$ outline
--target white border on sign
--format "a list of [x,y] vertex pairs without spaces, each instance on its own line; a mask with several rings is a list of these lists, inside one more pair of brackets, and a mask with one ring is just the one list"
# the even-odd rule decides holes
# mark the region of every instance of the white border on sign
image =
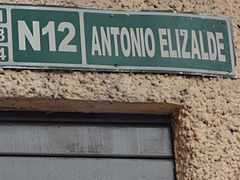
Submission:
[[[38,69],[42,67],[50,69],[50,68],[57,67],[78,69],[82,68],[89,69],[103,69],[116,71],[127,70],[135,70],[142,71],[146,70],[155,71],[173,71],[181,73],[182,72],[186,72],[194,74],[199,73],[215,74],[224,75],[233,75],[235,74],[234,70],[235,68],[234,51],[232,35],[231,27],[230,18],[225,16],[217,16],[205,14],[201,15],[201,14],[176,13],[166,12],[136,12],[103,10],[83,9],[74,8],[69,8],[37,6],[33,6],[23,5],[19,6],[15,5],[4,5],[3,8],[7,9],[7,15],[10,20],[11,18],[11,10],[14,9],[44,10],[63,11],[79,12],[80,20],[80,30],[81,34],[80,41],[85,43],[81,43],[82,59],[82,64],[74,64],[52,63],[39,63],[17,62],[13,62],[13,47],[11,33],[12,35],[12,29],[10,21],[7,22],[9,37],[8,47],[9,51],[9,62],[1,62],[1,68],[22,68],[14,66],[22,66],[33,69],[35,67]],[[227,22],[227,26],[229,42],[230,54],[231,59],[232,71],[231,72],[210,70],[198,69],[187,68],[167,67],[140,66],[120,66],[116,67],[108,65],[93,65],[87,64],[86,57],[86,47],[84,27],[84,22],[83,13],[87,12],[99,13],[108,14],[115,14],[138,15],[157,15],[189,17],[205,19],[223,20]]]

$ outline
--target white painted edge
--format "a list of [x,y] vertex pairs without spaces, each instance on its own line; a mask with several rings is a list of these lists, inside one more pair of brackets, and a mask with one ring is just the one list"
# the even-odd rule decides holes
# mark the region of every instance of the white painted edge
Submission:
[[[80,68],[90,69],[94,69],[96,68],[116,71],[127,70],[137,70],[140,72],[144,70],[154,70],[165,71],[163,70],[171,71],[175,71],[186,72],[194,74],[199,73],[215,74],[224,75],[235,75],[235,65],[234,54],[233,43],[231,27],[230,18],[226,16],[217,16],[206,14],[194,14],[182,13],[160,12],[134,12],[122,11],[100,10],[72,8],[51,7],[39,6],[27,6],[29,5],[24,6],[4,5],[3,9],[4,7],[9,13],[13,9],[39,10],[65,11],[70,12],[68,11],[75,12],[79,12],[80,16],[80,21],[84,19],[83,17],[83,13],[88,12],[92,13],[115,14],[138,15],[156,15],[163,16],[161,15],[169,16],[190,17],[204,19],[222,20],[227,22],[228,30],[229,46],[231,51],[230,54],[231,59],[232,71],[230,72],[222,71],[208,70],[200,69],[168,67],[159,67],[143,66],[145,67],[139,66],[120,66],[116,67],[108,65],[94,65],[84,64],[86,60],[86,50],[82,60],[83,64],[73,64],[53,63],[39,63],[17,62],[13,62],[12,58],[7,62],[1,62],[1,68],[21,68],[25,67],[27,68],[36,69],[36,67],[40,67],[49,69],[54,67],[71,68],[76,68],[76,70]],[[80,27],[81,34],[81,40],[86,39],[82,37],[84,33],[84,29],[83,32]],[[81,47],[82,51],[84,50],[85,46],[85,42]],[[12,47],[12,41],[9,40],[9,47]],[[9,56],[9,57],[13,57],[12,50]],[[84,21],[79,24],[84,26]],[[9,31],[11,34],[11,27]],[[36,66],[34,67],[28,67],[30,66]],[[23,67],[16,67],[21,66]],[[8,48],[11,49],[13,48]]]

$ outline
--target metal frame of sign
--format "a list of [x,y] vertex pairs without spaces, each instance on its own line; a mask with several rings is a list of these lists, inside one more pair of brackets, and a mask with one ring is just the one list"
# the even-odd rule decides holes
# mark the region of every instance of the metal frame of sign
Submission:
[[[235,69],[236,63],[235,57],[233,40],[231,26],[231,22],[229,17],[208,15],[209,14],[198,14],[182,13],[160,12],[138,12],[116,11],[95,10],[91,9],[81,9],[74,7],[45,6],[41,5],[30,5],[0,4],[0,8],[3,8],[7,10],[7,17],[11,17],[11,9],[40,10],[61,11],[65,11],[78,12],[80,21],[80,41],[85,43],[81,43],[82,60],[82,64],[75,64],[53,63],[14,62],[13,59],[13,40],[11,35],[12,33],[12,23],[8,20],[6,24],[0,24],[1,27],[8,27],[8,42],[0,43],[2,47],[3,46],[8,47],[9,53],[9,62],[0,62],[0,68],[16,68],[39,69],[60,69],[64,70],[68,69],[75,70],[101,71],[112,72],[138,72],[143,73],[147,72],[156,73],[187,74],[194,75],[215,76],[234,77],[235,73]],[[120,66],[116,64],[114,65],[95,65],[87,64],[86,55],[86,49],[85,34],[83,14],[83,13],[87,12],[93,13],[112,14],[137,15],[162,16],[160,15],[169,16],[187,17],[198,18],[203,18],[217,20],[225,21],[227,26],[228,35],[229,43],[231,67],[231,71],[222,71],[201,69],[189,68],[170,67],[138,66]]]

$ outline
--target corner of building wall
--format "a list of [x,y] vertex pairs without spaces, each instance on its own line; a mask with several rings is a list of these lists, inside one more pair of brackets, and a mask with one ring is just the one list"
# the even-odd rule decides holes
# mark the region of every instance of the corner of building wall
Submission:
[[182,134],[185,132],[184,129],[185,128],[182,123],[188,116],[187,108],[185,106],[181,106],[178,110],[173,113],[172,127],[173,147],[175,160],[176,178],[178,180],[179,180],[183,179],[184,175],[184,164],[186,163],[187,159],[186,159],[188,155],[188,151],[185,146],[186,142],[185,136]]

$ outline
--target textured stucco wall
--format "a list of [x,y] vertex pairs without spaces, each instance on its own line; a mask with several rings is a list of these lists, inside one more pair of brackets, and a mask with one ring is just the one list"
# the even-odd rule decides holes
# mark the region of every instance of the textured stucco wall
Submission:
[[[104,101],[128,103],[128,102],[167,103],[185,106],[176,117],[175,128],[175,148],[177,171],[177,176],[179,180],[186,179],[203,179],[207,180],[214,179],[227,179],[236,180],[240,179],[240,79],[209,78],[167,75],[149,74],[104,73],[52,71],[8,70],[0,70],[0,107],[7,108],[4,99],[9,98],[20,99],[14,102],[13,107],[18,107],[21,98],[39,101],[36,99],[61,100],[68,99],[68,100]],[[162,10],[183,11],[204,12],[219,15],[227,15],[232,17],[234,32],[235,44],[237,46],[238,58],[240,62],[240,0],[234,0],[157,0],[101,0],[95,1],[91,0],[4,0],[3,3],[27,3],[76,6],[102,9],[149,10]],[[238,73],[240,69],[238,65]]]

